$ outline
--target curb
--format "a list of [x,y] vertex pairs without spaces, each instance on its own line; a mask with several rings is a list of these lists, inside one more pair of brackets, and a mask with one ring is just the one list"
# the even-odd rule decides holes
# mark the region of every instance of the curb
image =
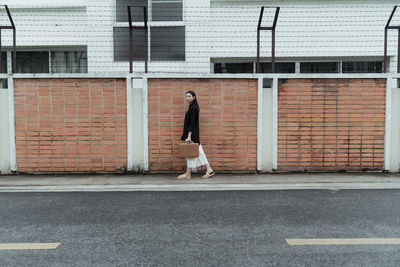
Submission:
[[308,183],[286,184],[281,183],[269,184],[177,184],[173,185],[167,184],[154,184],[140,185],[136,184],[118,185],[81,185],[39,186],[27,186],[23,185],[19,186],[0,186],[0,192],[124,192],[147,191],[235,191],[242,190],[246,191],[259,190],[339,190],[363,190],[386,189],[400,189],[400,182],[388,182],[386,183]]

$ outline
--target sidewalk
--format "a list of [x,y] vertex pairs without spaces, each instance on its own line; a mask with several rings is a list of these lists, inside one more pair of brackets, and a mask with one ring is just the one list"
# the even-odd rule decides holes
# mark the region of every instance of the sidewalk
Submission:
[[296,173],[274,174],[217,174],[209,179],[201,179],[199,174],[193,174],[191,180],[180,180],[176,179],[177,174],[168,174],[146,175],[141,174],[125,175],[18,175],[0,176],[0,192],[60,192],[83,191],[212,191],[235,190],[284,190],[307,189],[326,189],[330,190],[353,189],[400,189],[400,174],[376,173]]

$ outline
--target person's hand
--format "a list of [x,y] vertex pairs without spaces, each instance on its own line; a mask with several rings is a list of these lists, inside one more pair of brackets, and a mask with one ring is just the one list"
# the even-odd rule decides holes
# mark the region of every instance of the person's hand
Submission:
[[185,143],[192,143],[192,142],[191,138],[188,137],[185,141]]

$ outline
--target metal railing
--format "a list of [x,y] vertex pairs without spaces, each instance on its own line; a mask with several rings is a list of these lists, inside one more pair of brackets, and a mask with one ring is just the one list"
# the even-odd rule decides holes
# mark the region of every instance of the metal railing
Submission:
[[[257,30],[257,56],[256,73],[260,73],[261,72],[260,63],[260,34],[261,30],[271,30],[272,37],[271,38],[271,53],[272,69],[272,73],[275,73],[275,31],[278,18],[280,9],[280,7],[275,7],[275,14],[273,23],[272,27],[262,27],[261,25],[265,6],[262,6],[261,8],[258,25]],[[270,7],[265,7],[268,8],[272,8]]]
[[400,73],[400,26],[390,26],[390,24],[395,13],[397,9],[397,7],[396,5],[393,9],[388,21],[385,27],[384,46],[384,60],[383,64],[384,64],[383,68],[383,72],[386,73],[387,71],[387,52],[388,34],[388,30],[391,29],[397,29],[398,31],[398,52],[397,69],[397,73]]
[[[130,69],[130,73],[133,73],[133,30],[136,29],[144,29],[145,33],[145,73],[149,72],[148,71],[148,27],[147,22],[148,18],[147,11],[147,7],[145,6],[129,6],[127,7],[128,11],[129,29],[129,57]],[[139,7],[143,8],[143,12],[144,26],[133,26],[132,23],[131,8],[133,7]]]
[[2,52],[1,35],[1,30],[4,29],[12,29],[13,31],[13,41],[12,60],[12,73],[15,73],[16,71],[16,28],[12,18],[11,14],[7,5],[4,5],[10,22],[11,24],[11,26],[5,26],[1,25],[0,28],[0,71],[2,67],[2,55],[1,57]]

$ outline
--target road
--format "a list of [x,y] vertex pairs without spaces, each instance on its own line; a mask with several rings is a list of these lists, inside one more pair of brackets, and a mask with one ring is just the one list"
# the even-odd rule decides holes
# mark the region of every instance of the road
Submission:
[[[283,191],[146,192],[96,192],[52,193],[0,193],[0,266],[400,266],[400,241],[395,239],[393,245],[388,238],[400,238],[400,190],[287,190]],[[55,248],[39,249],[18,249],[19,243],[56,243]],[[321,238],[329,240],[338,239],[350,240],[351,245],[317,245],[314,241]],[[306,239],[312,245],[290,245],[287,239]],[[362,244],[366,240],[373,244]]]

